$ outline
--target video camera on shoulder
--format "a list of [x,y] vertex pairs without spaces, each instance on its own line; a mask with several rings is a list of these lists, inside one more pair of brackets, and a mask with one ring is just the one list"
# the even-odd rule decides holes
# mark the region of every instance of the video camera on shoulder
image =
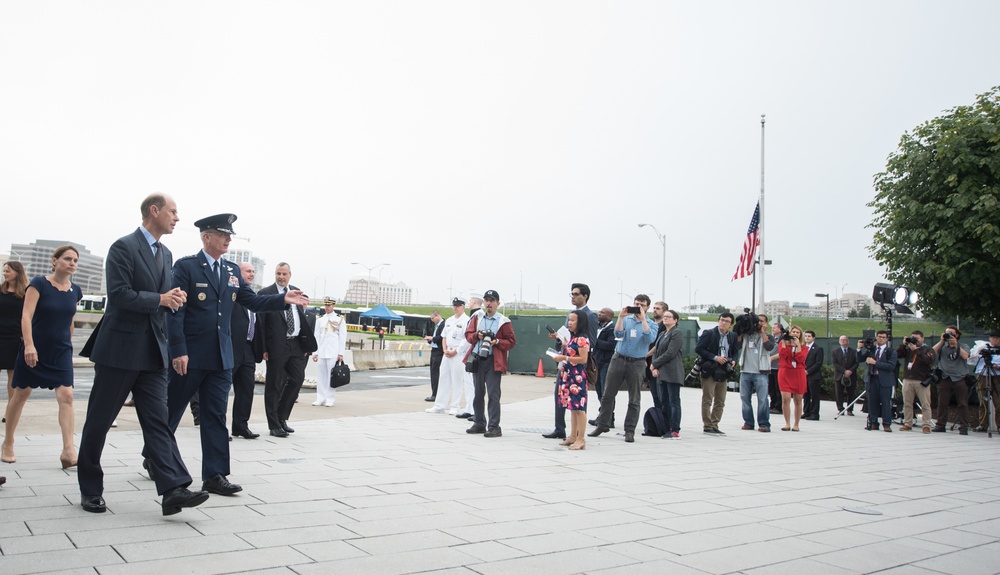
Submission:
[[870,354],[872,355],[875,353],[876,347],[875,337],[876,335],[875,330],[863,330],[862,335],[862,340],[864,349]]
[[758,324],[759,320],[757,315],[750,313],[750,308],[743,308],[744,313],[737,317],[734,322],[733,331],[739,336],[744,336],[759,331]]

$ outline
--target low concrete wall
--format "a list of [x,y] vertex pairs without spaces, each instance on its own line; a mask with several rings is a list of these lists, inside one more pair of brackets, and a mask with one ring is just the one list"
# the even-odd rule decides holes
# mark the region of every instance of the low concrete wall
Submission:
[[380,369],[387,368],[428,366],[430,362],[430,353],[416,350],[353,350],[352,354],[353,358],[352,362],[355,370]]

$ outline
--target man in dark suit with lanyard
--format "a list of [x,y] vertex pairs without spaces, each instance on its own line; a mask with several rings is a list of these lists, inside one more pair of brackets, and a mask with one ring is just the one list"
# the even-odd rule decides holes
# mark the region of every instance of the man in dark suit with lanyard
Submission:
[[[237,302],[234,302],[231,318],[231,331],[234,361],[232,373],[234,401],[233,399],[231,432],[233,437],[241,437],[245,439],[255,439],[260,436],[248,428],[248,421],[251,414],[254,393],[256,365],[263,360],[263,332],[256,324],[256,314]],[[241,262],[239,265],[241,276],[247,285],[252,285],[255,277],[255,270],[251,262]]]
[[175,430],[195,390],[199,393],[201,406],[202,477],[204,490],[214,494],[231,495],[243,490],[240,486],[229,482],[230,464],[228,431],[226,425],[226,412],[234,362],[231,332],[232,307],[237,303],[253,311],[277,311],[292,305],[304,305],[309,301],[301,291],[289,290],[280,295],[259,296],[243,281],[236,264],[221,257],[227,252],[233,231],[232,224],[237,218],[232,214],[219,214],[194,222],[200,231],[203,248],[198,254],[182,258],[174,264],[173,283],[191,296],[186,304],[168,317],[169,346],[173,371],[169,385],[168,404],[170,423]]
[[882,417],[883,430],[891,433],[892,411],[891,399],[896,380],[897,354],[888,344],[888,333],[884,330],[879,330],[876,335],[875,349],[871,350],[863,347],[863,341],[859,340],[857,352],[858,359],[865,362],[868,366],[865,378],[867,399],[869,410],[867,430],[874,431],[879,429],[878,418]]
[[[431,344],[430,371],[432,394],[424,400],[430,402],[436,401],[441,367],[443,361],[444,347],[442,333],[445,322],[439,311],[435,310],[432,314],[430,319],[434,325],[433,333],[429,336],[425,336],[425,340]],[[429,413],[433,408],[427,410]]]
[[[261,313],[257,315],[259,326],[264,332],[264,358],[266,365],[264,403],[270,436],[285,438],[295,431],[287,423],[302,386],[308,356],[317,349],[315,337],[309,328],[301,306],[296,305],[281,312]],[[260,290],[259,295],[271,295],[292,292],[301,293],[296,287],[290,284],[291,272],[289,263],[281,262],[275,267],[275,283]]]
[[168,421],[167,400],[167,372],[168,358],[165,312],[180,309],[186,302],[186,292],[171,285],[172,254],[159,240],[163,235],[172,233],[178,219],[175,201],[166,195],[152,194],[141,203],[142,225],[134,232],[117,240],[110,248],[106,262],[108,301],[107,311],[80,354],[95,362],[95,375],[79,450],[78,476],[83,510],[95,513],[105,512],[103,473],[100,460],[109,430],[128,395],[132,393],[144,440],[150,448],[150,463],[156,471],[156,491],[163,496],[162,515],[172,515],[184,508],[198,506],[210,497],[204,491],[192,492],[187,489],[192,480],[180,455]]

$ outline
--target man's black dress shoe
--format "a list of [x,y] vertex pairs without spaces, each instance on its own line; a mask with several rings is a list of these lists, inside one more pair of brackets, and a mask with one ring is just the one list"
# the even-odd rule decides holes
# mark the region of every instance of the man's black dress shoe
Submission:
[[590,437],[597,437],[604,433],[605,433],[611,430],[609,428],[601,425],[598,425],[593,431],[587,434]]
[[810,421],[818,421],[820,420],[819,416],[812,415],[804,418],[803,419]]
[[489,438],[501,437],[502,433],[501,429],[499,428],[492,429],[485,432],[484,437]]
[[566,437],[565,432],[561,432],[557,430],[555,430],[546,434],[542,434],[542,438],[554,439],[558,438],[559,439],[565,439]]
[[456,418],[463,419],[467,419],[473,417],[473,414],[467,413],[463,413],[456,415]]
[[625,432],[624,437],[624,441],[629,443],[633,443],[634,441],[634,433],[632,432]]
[[229,482],[227,478],[221,474],[204,481],[202,489],[209,493],[221,495],[232,495],[243,490],[240,485]]
[[260,435],[249,430],[248,430],[236,433],[233,433],[233,437],[241,437],[248,440],[258,438]]
[[204,491],[193,492],[183,487],[178,487],[164,494],[162,504],[162,514],[166,516],[178,513],[184,508],[189,508],[198,506],[208,500],[209,494]]
[[436,401],[436,397],[432,395],[433,396],[429,396],[424,399],[425,402],[432,402]]
[[280,424],[282,429],[286,432],[290,434],[295,432],[293,428],[290,427],[287,423],[287,421],[281,421]]
[[147,471],[149,479],[155,481],[155,475],[153,471],[152,466],[148,458],[144,458],[142,465],[145,470]]
[[[598,419],[594,419],[588,420],[588,424],[592,426],[600,426]],[[612,421],[609,427],[609,429],[614,429],[615,427],[614,422]]]
[[276,429],[271,429],[269,432],[270,435],[275,437],[286,438],[288,437],[288,433],[282,428],[278,428]]
[[485,427],[481,426],[474,425],[465,431],[470,434],[485,434],[486,430]]
[[81,495],[81,506],[85,511],[93,513],[104,513],[107,509],[103,497],[99,495]]

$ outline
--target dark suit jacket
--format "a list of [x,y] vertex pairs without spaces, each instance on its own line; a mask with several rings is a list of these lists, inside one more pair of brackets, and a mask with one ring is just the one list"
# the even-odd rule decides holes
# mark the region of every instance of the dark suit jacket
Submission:
[[807,380],[812,381],[817,381],[821,379],[822,375],[822,366],[824,362],[824,349],[814,342],[810,348],[805,363],[807,376]]
[[263,332],[259,324],[255,324],[255,330],[253,339],[248,347],[246,338],[249,330],[249,314],[248,309],[238,303],[234,303],[231,318],[231,333],[234,358],[234,365],[251,365],[261,362],[263,358]]
[[442,334],[443,328],[445,324],[445,320],[443,319],[436,325],[432,335],[432,343],[439,346],[431,350],[432,355],[443,355],[444,351],[444,345]]
[[592,347],[592,352],[595,356],[595,360],[599,366],[610,362],[617,344],[614,338],[614,327],[615,323],[612,319],[603,331],[597,334],[596,342]]
[[[720,350],[721,334],[717,326],[714,328],[704,330],[699,337],[695,350],[697,355],[702,359],[702,371],[703,375],[711,375],[715,371],[715,366],[719,365],[714,360]],[[731,329],[726,335],[729,342],[728,348],[730,360],[737,361],[740,349],[737,342],[737,336]]]
[[[897,356],[894,350],[887,345],[885,352],[874,366],[878,370],[877,381],[880,387],[893,387],[896,383],[896,378]],[[857,352],[859,361],[865,361],[868,357],[867,349],[863,349]],[[871,381],[872,366],[868,364],[866,372],[865,381],[867,383]]]
[[134,232],[115,241],[110,248],[106,262],[106,278],[108,294],[108,304],[106,312],[81,353],[96,363],[120,369],[142,371],[165,369],[168,365],[167,333],[164,314],[169,309],[159,306],[160,294],[171,290],[172,253],[161,243],[163,258],[163,269],[158,269],[152,252],[142,232],[137,228]]
[[220,260],[222,283],[207,261],[202,250],[197,254],[182,258],[175,263],[173,271],[173,285],[187,292],[187,303],[168,317],[169,346],[171,358],[188,355],[188,368],[200,370],[228,370],[234,367],[231,327],[233,306],[237,302],[250,309],[257,311],[281,310],[286,307],[283,296],[275,295],[266,296],[255,294],[242,278],[237,264],[224,259]]
[[[263,331],[263,340],[264,352],[268,353],[270,360],[284,353],[287,337],[287,329],[284,312],[277,312],[257,313],[258,325]],[[299,341],[305,353],[311,353],[317,349],[317,345],[313,331],[309,329],[307,319],[301,307],[295,305],[295,310],[298,315],[300,328],[299,333]],[[261,289],[257,295],[273,295],[279,293],[277,284],[272,284]],[[293,290],[300,289],[289,283],[288,289]]]
[[853,384],[856,380],[857,370],[859,364],[856,349],[848,347],[846,356],[838,345],[832,352],[832,361],[834,369],[834,376],[836,381],[839,382],[843,379],[844,372],[850,370],[852,373],[848,380],[847,385]]
[[658,340],[652,357],[651,366],[659,370],[658,381],[681,384],[684,380],[682,352],[682,331],[676,327],[668,331]]

